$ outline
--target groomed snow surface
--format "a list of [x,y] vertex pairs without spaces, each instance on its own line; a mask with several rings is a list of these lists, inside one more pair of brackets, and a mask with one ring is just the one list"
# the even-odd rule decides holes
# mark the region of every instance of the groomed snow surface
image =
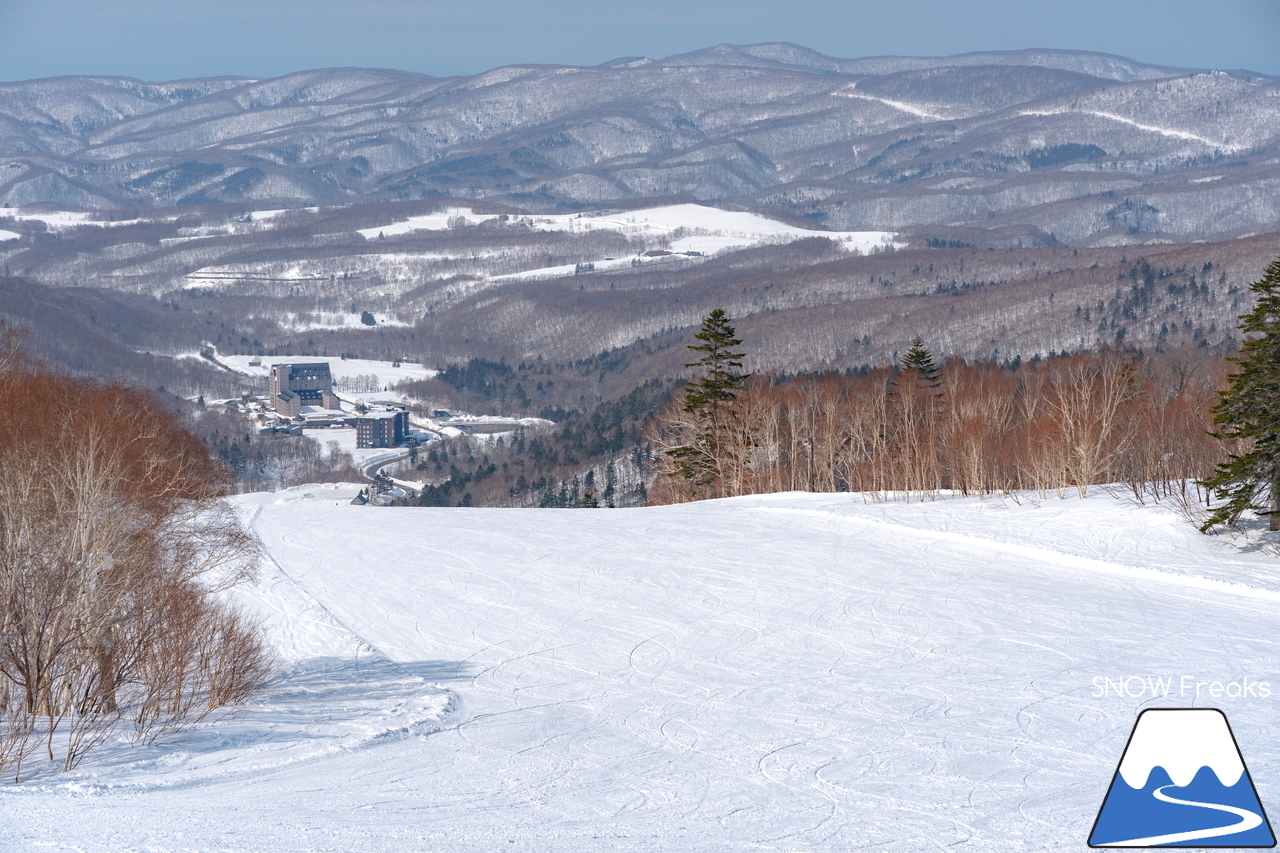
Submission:
[[[94,851],[607,851],[1082,850],[1140,708],[1217,705],[1226,711],[1264,805],[1280,811],[1280,680],[1274,643],[1280,631],[1280,561],[1246,541],[1203,537],[1168,508],[1135,506],[1105,495],[1048,501],[956,499],[922,503],[870,503],[854,495],[771,495],[657,508],[609,510],[375,509],[343,505],[344,487],[316,486],[240,499],[270,557],[259,584],[236,595],[261,614],[282,662],[281,677],[239,719],[205,726],[184,742],[147,750],[112,744],[67,776],[33,764],[28,781],[0,785],[0,848]],[[1272,698],[1178,697],[1177,677],[1271,682]],[[1172,697],[1098,695],[1095,677],[1174,676]]]

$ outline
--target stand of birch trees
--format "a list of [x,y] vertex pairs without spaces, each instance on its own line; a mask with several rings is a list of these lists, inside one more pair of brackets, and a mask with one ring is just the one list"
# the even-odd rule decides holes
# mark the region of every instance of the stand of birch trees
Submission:
[[947,493],[978,496],[1027,490],[1042,495],[1075,492],[1082,496],[1095,484],[1121,483],[1140,498],[1195,487],[1187,483],[1208,476],[1225,453],[1223,444],[1211,436],[1211,413],[1230,366],[1223,361],[1194,356],[1143,359],[1112,351],[1025,363],[1015,370],[993,363],[950,361],[931,377],[914,370],[879,369],[863,375],[825,374],[778,380],[755,377],[719,417],[711,477],[694,488],[676,472],[668,451],[687,445],[708,426],[683,408],[679,395],[655,421],[651,433],[663,472],[650,495],[653,503],[693,499],[796,490],[865,492],[886,500],[925,499]]

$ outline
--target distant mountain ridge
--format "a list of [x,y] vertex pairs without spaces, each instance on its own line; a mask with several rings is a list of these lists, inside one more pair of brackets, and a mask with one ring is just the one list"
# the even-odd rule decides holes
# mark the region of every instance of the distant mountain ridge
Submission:
[[755,209],[833,229],[975,228],[1076,244],[1222,239],[1280,229],[1280,83],[1267,76],[1161,67],[1106,54],[1040,49],[933,57],[833,58],[795,44],[720,45],[659,60],[627,57],[594,68],[520,65],[450,79],[381,69],[324,69],[263,80],[227,77],[152,83],[117,77],[64,77],[0,84],[0,203],[14,207],[38,203],[95,208],[229,203],[250,207],[329,205],[388,199],[455,198],[500,203],[527,210],[562,211],[649,198],[679,198]]
[[981,51],[942,57],[879,56],[854,59],[838,59],[789,42],[739,46],[724,44],[659,60],[662,65],[735,65],[778,68],[855,76],[872,76],[947,67],[968,67],[988,65],[1005,65],[1037,67],[1076,72],[1120,82],[1128,82],[1177,76],[1205,70],[1146,64],[1115,55],[1095,52],[1036,48],[1010,51]]

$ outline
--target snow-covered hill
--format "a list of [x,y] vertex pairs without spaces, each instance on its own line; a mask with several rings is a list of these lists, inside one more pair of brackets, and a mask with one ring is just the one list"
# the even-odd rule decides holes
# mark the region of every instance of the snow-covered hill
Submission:
[[[789,43],[714,47],[656,61],[625,61],[591,68],[517,65],[457,79],[374,69],[322,69],[265,80],[222,77],[153,85],[126,78],[76,76],[0,84],[0,202],[17,207],[41,202],[103,209],[224,203],[261,207],[449,197],[505,203],[524,211],[564,212],[630,199],[674,196],[775,208],[840,231],[895,230],[910,226],[1045,227],[1063,241],[1145,242],[1138,236],[1202,240],[1275,230],[1280,219],[1272,199],[1277,178],[1277,81],[1252,73],[1155,67],[1112,55],[1062,50],[987,52],[945,57],[835,59]],[[1163,218],[1116,223],[1125,200],[1154,208]]]
[[[698,204],[681,204],[602,214],[569,214],[521,217],[535,230],[583,233],[596,230],[617,232],[633,237],[668,240],[672,252],[692,252],[702,255],[722,250],[776,242],[786,242],[818,236],[835,241],[845,248],[866,253],[892,244],[893,233],[876,231],[844,232],[803,229],[753,213],[728,211]],[[463,218],[470,224],[498,220],[499,214],[478,215],[472,210],[456,209],[448,212],[416,216],[389,226],[358,230],[367,239],[424,231],[447,229],[449,219]]]
[[[337,505],[331,486],[242,498],[271,557],[261,583],[239,597],[262,613],[285,667],[277,684],[238,720],[206,727],[186,742],[155,750],[112,746],[67,777],[45,772],[0,790],[1,849],[253,851],[694,851],[883,849],[1056,850],[1084,844],[1138,711],[1145,706],[1219,706],[1227,712],[1264,806],[1280,798],[1280,674],[1273,643],[1280,626],[1280,559],[1257,551],[1257,541],[1202,537],[1168,508],[1131,505],[1113,498],[868,503],[858,496],[787,494],[634,510],[379,510]],[[1184,674],[1196,682],[1270,682],[1270,698],[1178,695]],[[1097,678],[1173,677],[1169,697],[1100,695]]]

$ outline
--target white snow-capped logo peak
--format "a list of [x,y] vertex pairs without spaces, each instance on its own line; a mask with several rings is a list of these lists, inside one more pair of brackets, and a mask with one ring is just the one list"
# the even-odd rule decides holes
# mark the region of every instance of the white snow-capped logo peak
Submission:
[[1163,767],[1175,784],[1181,787],[1190,784],[1201,767],[1209,767],[1224,786],[1234,786],[1245,770],[1224,716],[1218,709],[1154,709],[1146,712],[1139,719],[1119,770],[1126,783],[1132,788],[1144,788],[1152,770],[1158,766]]

